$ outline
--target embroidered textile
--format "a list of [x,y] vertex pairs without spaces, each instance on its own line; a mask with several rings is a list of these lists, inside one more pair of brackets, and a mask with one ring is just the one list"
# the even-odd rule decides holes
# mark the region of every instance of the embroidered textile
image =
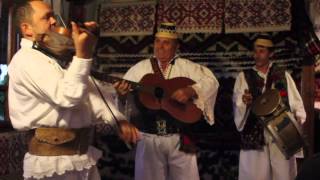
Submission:
[[[310,2],[309,15],[311,24],[307,22],[309,22],[309,20],[305,20],[301,19],[302,22],[298,21],[298,27],[300,23],[300,27],[306,29],[302,32],[305,34],[303,34],[306,39],[302,39],[302,41],[306,41],[304,43],[309,55],[313,56],[315,60],[319,60],[320,50],[320,10],[319,12],[320,4],[320,0],[313,0],[311,1]],[[300,13],[306,17],[307,17],[305,12],[304,11],[300,12]],[[312,25],[313,29],[309,27]],[[302,27],[304,26],[308,26],[306,28]]]
[[266,1],[258,0],[226,0],[225,17],[225,32],[228,33],[256,32],[277,31],[281,31],[290,30],[291,22],[291,5],[290,0],[270,0]]
[[[243,130],[240,133],[241,140],[241,144],[240,145],[241,149],[262,149],[265,144],[263,132],[263,126],[255,115],[251,112],[250,112]],[[244,71],[245,77],[245,78],[249,87],[249,90],[253,97],[254,100],[262,94],[262,90],[264,86],[264,79],[260,77],[257,73],[257,72],[252,69],[251,69]]]
[[[305,7],[305,5],[304,1],[300,1],[296,0],[298,1],[292,1],[293,11],[293,19],[295,20],[293,24],[293,29],[295,29],[297,34],[297,39],[299,43],[300,47],[304,52],[305,56],[309,56],[311,58],[306,58],[305,64],[311,64],[315,63],[313,61],[320,57],[320,42],[313,27],[314,26],[308,17],[307,13],[305,9],[306,8],[299,8],[301,7]],[[314,6],[319,6],[316,4],[314,4]]]
[[155,24],[154,25],[155,19],[155,2],[151,1],[143,2],[120,3],[104,4],[101,6],[99,24],[100,22],[101,30],[100,35],[102,36],[137,35],[151,35],[153,32]]
[[157,10],[157,23],[166,22],[175,22],[177,26],[177,31],[181,33],[193,33],[206,32],[217,33],[221,32],[222,28],[222,24],[224,12],[224,0],[174,0],[176,1],[168,0],[160,0]]
[[[227,34],[212,34],[194,33],[192,34],[184,34],[180,39],[180,50],[178,54],[183,57],[206,66],[212,70],[217,76],[222,76],[227,77],[231,76],[235,77],[239,71],[252,68],[251,67],[254,63],[253,59],[252,48],[253,41],[259,33]],[[153,36],[122,36],[120,37],[114,36],[112,37],[104,37],[100,39],[103,46],[100,47],[98,51],[99,61],[99,70],[120,75],[127,71],[130,67],[138,62],[142,59],[147,59],[153,55]],[[286,67],[286,69],[295,70],[300,69],[303,61],[301,50],[298,49],[298,43],[296,39],[292,37],[292,33],[285,31],[281,32],[275,32],[271,34],[274,45],[276,47],[273,58],[274,63],[281,67]]]
[[23,160],[25,154],[27,150],[27,144],[29,140],[31,133],[27,132],[21,132],[11,131],[13,132],[9,132],[1,133],[0,138],[0,158],[1,162],[0,167],[0,176],[18,174],[22,176],[23,162],[22,164]]
[[314,29],[315,32],[319,40],[320,38],[320,10],[319,12],[320,6],[320,0],[311,0],[307,1],[309,2],[309,9],[308,14],[309,12],[309,17],[313,25]]

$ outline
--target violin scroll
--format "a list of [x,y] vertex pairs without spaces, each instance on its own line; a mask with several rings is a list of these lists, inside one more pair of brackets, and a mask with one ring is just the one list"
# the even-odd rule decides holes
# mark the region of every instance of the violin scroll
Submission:
[[[77,23],[77,25],[79,28],[81,32],[85,32],[89,34],[93,34],[94,36],[98,37],[99,33],[99,29],[98,25],[95,27],[87,27],[82,23]],[[65,27],[59,26],[57,26],[53,28],[52,31],[59,34],[64,36],[69,37],[71,38],[72,36],[72,30]]]

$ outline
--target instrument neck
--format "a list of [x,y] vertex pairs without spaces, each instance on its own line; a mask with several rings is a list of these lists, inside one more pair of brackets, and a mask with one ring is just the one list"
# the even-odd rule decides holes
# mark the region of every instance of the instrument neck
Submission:
[[[125,79],[123,79],[119,77],[112,76],[106,73],[94,71],[91,71],[91,75],[97,79],[107,82],[112,83],[112,84],[119,81],[123,81]],[[139,83],[127,80],[125,80],[127,83],[131,84],[131,88],[135,90],[138,90],[142,88],[142,85]]]

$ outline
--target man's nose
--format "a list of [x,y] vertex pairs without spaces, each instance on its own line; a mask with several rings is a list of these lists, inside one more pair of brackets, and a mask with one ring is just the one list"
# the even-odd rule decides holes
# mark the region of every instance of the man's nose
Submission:
[[50,20],[50,24],[52,25],[56,25],[57,21],[54,17],[51,17]]
[[158,48],[162,48],[161,49],[164,47],[163,43],[158,43]]

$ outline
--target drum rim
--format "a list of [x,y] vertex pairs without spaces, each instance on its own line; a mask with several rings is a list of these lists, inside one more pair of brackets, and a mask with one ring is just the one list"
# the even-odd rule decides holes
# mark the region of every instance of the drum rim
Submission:
[[[267,89],[262,95],[255,99],[252,105],[251,109],[253,113],[257,116],[264,116],[272,114],[280,105],[281,103],[281,98],[277,89]],[[259,102],[262,101],[262,98],[266,98],[264,97],[270,94],[274,97],[274,101],[276,101],[275,106],[270,108],[267,110],[260,110],[258,106],[258,104],[262,104]]]

